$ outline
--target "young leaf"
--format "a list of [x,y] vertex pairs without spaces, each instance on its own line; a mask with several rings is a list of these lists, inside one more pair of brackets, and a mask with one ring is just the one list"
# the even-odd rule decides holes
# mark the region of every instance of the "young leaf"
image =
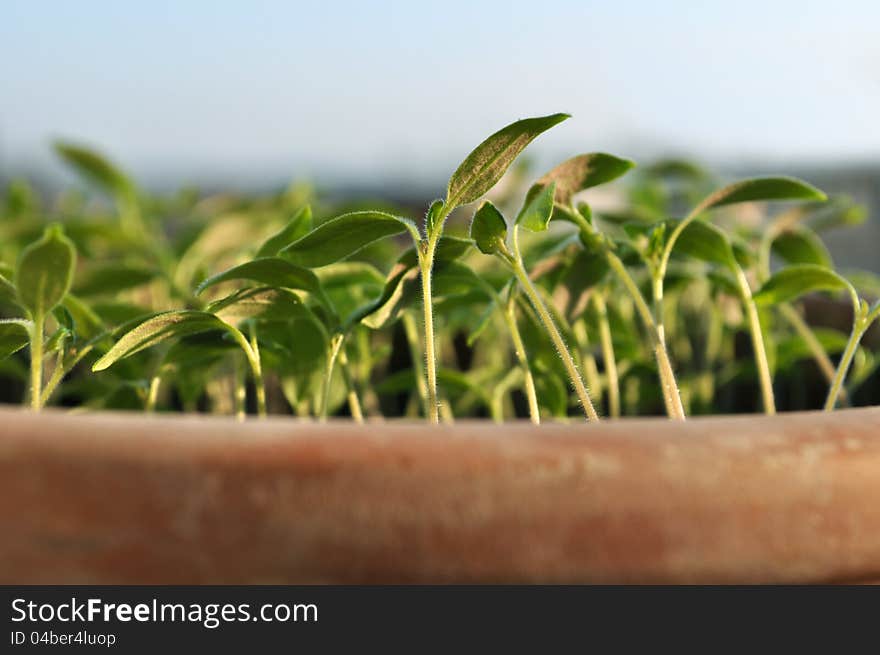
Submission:
[[267,239],[258,250],[255,258],[273,257],[277,255],[281,250],[307,234],[312,228],[312,213],[310,205],[306,205],[297,211],[285,227]]
[[507,226],[505,219],[498,209],[489,201],[484,201],[475,213],[470,228],[470,235],[481,252],[489,255],[498,253],[506,248]]
[[54,147],[57,154],[83,177],[96,184],[104,190],[114,196],[128,196],[134,193],[133,185],[127,177],[100,155],[83,147],[63,142],[55,142]]
[[348,257],[377,240],[402,233],[410,229],[405,220],[387,213],[376,211],[363,211],[345,214],[322,224],[298,240],[281,250],[280,255],[301,266],[316,267],[327,265]]
[[226,322],[231,324],[250,319],[286,322],[312,317],[312,312],[305,306],[297,295],[285,289],[265,287],[240,290],[223,299],[217,301],[208,306],[207,311]]
[[552,182],[542,187],[535,193],[531,199],[526,202],[523,208],[516,218],[516,224],[521,225],[527,229],[534,232],[545,231],[553,214],[554,204],[554,199],[556,191],[556,183]]
[[792,300],[807,293],[822,290],[828,291],[851,290],[851,285],[843,278],[832,270],[819,266],[808,264],[789,266],[777,272],[766,281],[754,296],[755,303],[769,305]]
[[4,359],[23,348],[29,343],[32,324],[28,321],[20,319],[0,319],[0,360]]
[[225,281],[234,280],[250,280],[263,285],[304,290],[317,295],[321,293],[320,283],[314,272],[306,268],[277,257],[267,257],[253,260],[226,270],[203,281],[196,289],[196,294],[201,294],[205,289]]
[[55,224],[48,227],[41,238],[24,249],[19,260],[15,278],[19,302],[34,316],[44,316],[58,304],[69,290],[73,279],[76,255],[74,244],[64,234],[60,225]]
[[517,156],[524,150],[526,146],[540,134],[568,118],[569,114],[560,113],[547,116],[525,119],[513,123],[503,128],[489,137],[473,150],[459,166],[450,178],[447,189],[446,204],[450,211],[456,207],[477,200],[497,183]]
[[573,195],[583,190],[609,182],[623,175],[635,166],[635,162],[604,153],[590,153],[577,156],[567,160],[554,168],[539,179],[529,190],[526,197],[527,205],[541,189],[552,183],[556,184],[555,202],[566,206],[570,204]]
[[161,313],[150,318],[122,336],[110,350],[93,365],[92,370],[95,372],[104,370],[118,361],[169,339],[213,330],[222,331],[229,331],[231,327],[212,313],[192,310],[179,310]]
[[693,221],[681,233],[673,250],[709,263],[716,264],[726,267],[732,268],[736,262],[730,241],[723,231],[711,223],[700,221]]
[[824,201],[827,197],[823,192],[807,183],[792,177],[765,177],[747,179],[734,183],[716,191],[704,199],[691,214],[698,214],[710,209],[744,202],[759,201],[788,200],[805,200]]
[[392,270],[380,296],[375,300],[354,312],[344,323],[348,326],[360,322],[372,329],[380,329],[395,320],[400,310],[414,300],[417,296],[416,289],[419,272],[416,267],[398,263]]
[[771,246],[773,252],[788,264],[813,264],[827,268],[832,268],[832,260],[830,254],[822,241],[812,230],[800,226],[785,231],[776,236]]

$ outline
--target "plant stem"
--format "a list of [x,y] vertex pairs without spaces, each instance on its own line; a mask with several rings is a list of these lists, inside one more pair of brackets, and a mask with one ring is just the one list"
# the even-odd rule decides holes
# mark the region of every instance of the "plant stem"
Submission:
[[410,312],[404,311],[402,315],[402,322],[407,340],[409,344],[416,389],[426,418],[430,410],[428,388],[425,377],[422,370],[422,364],[423,359],[420,346],[417,326],[415,320]]
[[31,408],[35,411],[40,411],[42,404],[43,348],[44,326],[45,318],[42,312],[35,312],[34,316],[32,332],[30,343],[31,348],[30,357],[31,389]]
[[343,343],[345,334],[337,333],[331,337],[328,351],[324,382],[320,399],[319,420],[323,423],[327,418],[329,398],[331,386],[336,361]]
[[740,266],[736,264],[735,271],[742,301],[746,311],[756,364],[758,372],[764,410],[765,414],[774,415],[776,411],[772,379],[757,308],[753,300],[751,290],[745,274]]
[[[639,288],[618,256],[606,245],[603,249],[606,260],[631,297],[649,335],[657,364],[667,415],[674,420],[685,420],[685,414],[679,390],[664,338],[662,326],[655,323],[654,317]],[[579,228],[585,238],[589,239],[597,234],[595,229],[576,209],[557,205]],[[662,298],[662,281],[659,291]]]
[[677,420],[685,420],[685,415],[673,369],[662,333],[654,322],[654,318],[638,287],[621,260],[611,250],[606,250],[605,254],[607,262],[624,286],[631,297],[649,335],[657,364],[667,415],[671,418]]
[[58,353],[52,374],[43,388],[41,394],[41,406],[46,406],[52,394],[63,378],[65,373],[63,362],[65,354],[63,349]]
[[619,378],[606,304],[603,296],[598,292],[593,294],[593,302],[597,310],[601,345],[608,388],[609,413],[612,418],[619,418],[621,413]]
[[423,300],[425,343],[425,356],[427,381],[428,417],[431,423],[438,424],[440,417],[437,390],[437,384],[432,292],[431,277],[434,257],[440,230],[438,229],[431,234],[426,242],[422,242],[418,248]]
[[238,421],[244,421],[246,416],[246,390],[244,370],[239,360],[236,360],[234,374],[234,396],[235,416]]
[[250,322],[250,343],[256,365],[254,376],[256,403],[257,401],[258,416],[262,418],[266,417],[267,413],[267,407],[265,387],[261,365],[261,359],[255,323]]
[[265,388],[263,378],[259,350],[256,338],[255,328],[251,325],[251,340],[250,344],[241,331],[235,328],[230,328],[230,332],[234,339],[244,352],[248,361],[254,381],[258,415],[259,417],[263,418],[267,415]]
[[524,388],[529,408],[529,414],[531,422],[536,425],[540,424],[540,414],[534,380],[529,364],[525,348],[516,322],[515,307],[515,297],[512,290],[504,308],[504,316],[514,349],[515,355],[524,376]]
[[837,367],[824,407],[825,412],[833,410],[836,406],[838,398],[843,388],[843,384],[852,362],[860,341],[872,322],[862,313],[857,312],[854,321],[853,327],[850,336],[843,354]]
[[161,375],[157,373],[151,378],[145,403],[145,412],[150,413],[154,412],[157,404],[159,390],[161,382]]
[[513,256],[508,260],[519,283],[524,292],[537,312],[566,369],[572,384],[588,420],[600,420],[591,400],[583,380],[567,347],[550,313],[530,279],[524,267],[517,243],[517,226],[513,227]]
[[347,391],[347,400],[352,417],[355,422],[360,424],[364,422],[363,413],[349,362],[344,348],[340,350],[339,357],[340,365]]

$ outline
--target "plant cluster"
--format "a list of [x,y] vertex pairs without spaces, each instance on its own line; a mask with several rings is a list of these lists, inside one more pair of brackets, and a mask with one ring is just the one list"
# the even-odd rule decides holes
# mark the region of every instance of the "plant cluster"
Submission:
[[[393,206],[347,211],[300,184],[266,197],[207,196],[186,190],[170,197],[152,197],[98,154],[70,144],[57,144],[58,154],[113,202],[97,205],[79,193],[67,193],[48,210],[22,181],[10,185],[3,210],[0,286],[0,352],[6,399],[18,392],[35,411],[52,402],[75,407],[174,409],[234,414],[279,412],[313,417],[420,415],[435,423],[465,416],[561,420],[581,410],[587,420],[664,411],[670,418],[753,405],[774,414],[784,381],[799,377],[796,367],[808,362],[826,379],[825,410],[847,402],[875,372],[877,359],[860,341],[880,313],[877,278],[864,273],[844,276],[835,270],[819,232],[863,220],[865,212],[844,198],[830,198],[803,181],[788,177],[750,178],[713,190],[713,177],[686,161],[667,161],[630,174],[634,162],[604,153],[578,154],[537,178],[518,203],[524,167],[513,167],[506,190],[493,189],[531,141],[569,116],[557,114],[517,121],[490,136],[466,157],[449,180],[444,198],[433,202],[418,223]],[[851,333],[810,326],[801,312],[804,297],[839,294],[851,303]],[[583,192],[626,176],[615,211],[594,210]],[[781,203],[783,209],[767,217],[758,210]],[[732,394],[749,400],[733,406],[723,398]],[[467,211],[470,221],[447,220]]]

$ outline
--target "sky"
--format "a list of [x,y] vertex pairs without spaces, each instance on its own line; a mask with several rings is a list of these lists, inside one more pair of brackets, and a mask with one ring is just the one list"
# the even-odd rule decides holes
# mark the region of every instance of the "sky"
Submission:
[[541,1],[351,2],[210,1],[166,2],[4,0],[0,5],[0,174],[29,169],[57,170],[48,145],[60,137],[98,147],[141,179],[151,180],[205,180],[220,176],[243,182],[305,174],[321,179],[418,181],[447,174],[483,137],[517,118],[566,111],[574,116],[535,143],[535,152],[550,157],[602,149],[638,159],[665,153],[691,154],[711,161],[826,162],[880,160],[880,39],[876,39],[880,5],[877,1],[742,0],[722,2],[690,0]]

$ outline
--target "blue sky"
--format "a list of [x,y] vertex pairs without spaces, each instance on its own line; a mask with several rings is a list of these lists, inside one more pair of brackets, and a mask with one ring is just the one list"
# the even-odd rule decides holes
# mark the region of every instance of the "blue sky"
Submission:
[[602,149],[637,158],[665,152],[691,153],[714,161],[871,160],[880,157],[880,44],[876,37],[880,3],[864,1],[817,2],[777,0],[725,2],[676,1],[410,2],[163,2],[5,0],[0,13],[0,171],[49,164],[48,143],[57,135],[97,145],[142,177],[205,179],[220,172],[253,181],[261,176],[307,174],[369,180],[390,176],[417,180],[450,171],[474,144],[499,126],[523,116],[565,111],[575,115],[535,145],[548,156]]

